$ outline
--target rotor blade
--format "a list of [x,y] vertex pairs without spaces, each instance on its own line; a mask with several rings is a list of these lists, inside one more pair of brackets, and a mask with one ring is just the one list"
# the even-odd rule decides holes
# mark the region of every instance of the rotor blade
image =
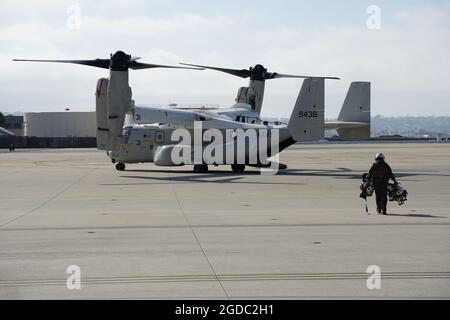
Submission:
[[266,75],[266,79],[288,78],[310,78],[325,79],[329,79],[340,80],[340,78],[336,77],[319,76],[303,75],[291,75],[287,74],[271,73],[267,73]]
[[184,65],[198,67],[208,69],[210,69],[218,71],[223,72],[234,75],[240,77],[245,78],[250,77],[252,73],[250,70],[244,69],[232,69],[215,67],[209,66],[199,65],[193,64],[181,63],[179,64]]
[[110,63],[110,59],[103,59],[83,60],[39,60],[19,59],[13,59],[13,61],[37,62],[42,62],[61,63],[65,63],[76,64],[85,65],[89,66],[102,68],[109,69]]
[[134,70],[148,69],[153,68],[167,68],[184,69],[199,70],[203,70],[203,68],[193,68],[185,67],[173,66],[154,64],[142,63],[134,61],[133,60],[130,64],[130,68]]

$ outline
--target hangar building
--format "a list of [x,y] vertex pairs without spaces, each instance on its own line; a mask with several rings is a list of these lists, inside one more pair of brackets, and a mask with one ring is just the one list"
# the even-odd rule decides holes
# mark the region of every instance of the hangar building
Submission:
[[31,137],[43,137],[47,138],[60,137],[96,137],[96,112],[41,112],[33,113],[24,113],[24,136]]

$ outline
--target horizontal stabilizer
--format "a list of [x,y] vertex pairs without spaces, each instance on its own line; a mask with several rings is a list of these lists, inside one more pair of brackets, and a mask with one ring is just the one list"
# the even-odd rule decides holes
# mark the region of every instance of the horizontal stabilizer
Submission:
[[367,127],[368,125],[368,123],[362,122],[354,122],[338,121],[334,121],[328,122],[329,121],[325,122],[325,130],[329,130],[346,129],[354,129],[358,128]]

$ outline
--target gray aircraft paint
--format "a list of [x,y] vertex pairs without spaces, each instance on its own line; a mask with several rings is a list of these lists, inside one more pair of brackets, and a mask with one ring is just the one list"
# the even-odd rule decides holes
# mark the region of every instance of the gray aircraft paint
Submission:
[[[229,164],[236,163],[236,157],[239,151],[245,153],[243,163],[249,164],[251,159],[258,159],[251,164],[260,164],[273,155],[272,150],[279,150],[282,142],[290,140],[295,141],[311,141],[323,138],[324,130],[323,115],[324,93],[324,79],[305,79],[300,91],[288,125],[278,125],[267,123],[253,123],[238,122],[227,117],[217,118],[215,113],[210,116],[204,113],[195,113],[197,121],[201,120],[203,130],[216,129],[221,132],[223,139],[222,147],[223,151],[223,158],[219,164]],[[179,141],[172,141],[173,132],[177,129],[177,125],[172,125],[135,126],[126,128],[120,151],[109,154],[115,161],[124,162],[135,162],[152,161],[157,165],[169,166],[176,165],[172,160],[172,150]],[[256,147],[253,141],[244,140],[244,150],[238,149],[239,139],[234,140],[228,136],[238,129],[246,130],[252,129],[258,138],[261,133],[272,136],[275,129],[279,139],[276,144],[266,143],[265,148],[267,157],[260,159],[261,152],[258,139]],[[182,127],[188,131],[191,137],[196,137],[193,121],[186,121]],[[188,120],[187,116],[193,112],[176,110],[173,119],[177,116],[179,121]],[[315,112],[319,115],[315,117],[303,116],[303,112]],[[200,144],[192,139],[187,143],[191,146]],[[230,143],[232,144],[233,155],[228,157],[226,152],[230,152]],[[159,114],[159,110],[152,109],[148,116],[151,112]]]
[[324,79],[305,79],[302,86],[291,115],[288,126],[294,140],[303,142],[320,140],[324,138]]
[[97,81],[96,98],[96,108],[97,130],[97,148],[101,150],[105,150],[107,151],[111,150],[109,143],[109,126],[108,121],[107,100],[107,96],[108,78],[102,78]]
[[131,89],[129,86],[129,74],[128,70],[124,71],[118,71],[110,70],[110,74],[107,92],[107,109],[109,133],[110,142],[109,145],[112,151],[113,150],[119,149],[122,136],[122,132],[126,113],[131,107]]
[[[242,142],[245,160],[244,163],[249,164],[258,165],[275,154],[270,151],[280,149],[280,142],[288,140],[291,136],[287,126],[260,126],[248,125],[250,126],[231,128],[214,129],[219,130],[223,138],[223,143],[219,145],[213,141],[203,142],[201,148],[202,152],[209,145],[214,145],[218,148],[222,148],[223,159],[216,164],[232,164],[237,162],[238,148],[238,144]],[[177,147],[180,140],[172,141],[173,133],[180,127],[166,125],[162,126],[158,125],[135,125],[124,129],[122,144],[119,149],[109,154],[115,161],[128,163],[149,162],[153,162],[157,165],[162,166],[173,166],[177,165],[172,160],[172,150]],[[250,139],[242,139],[239,143],[235,132],[239,134],[253,132],[247,129],[254,129],[256,140]],[[266,136],[267,142],[264,146],[267,157],[260,159],[259,154],[263,154],[264,150],[260,150],[260,141],[259,136],[263,134]],[[193,128],[187,128],[183,127],[189,134],[192,139],[188,141],[192,151],[193,152],[195,144],[194,139],[196,133]],[[278,130],[279,140],[272,144],[270,138],[273,134],[273,129]],[[203,138],[208,128],[203,128],[201,135]],[[226,154],[232,149],[232,157]],[[193,154],[189,163],[194,163]],[[257,159],[251,163],[251,159]],[[187,146],[186,142],[182,145]],[[241,139],[245,136],[239,136]]]
[[[263,102],[265,86],[265,81],[257,80],[250,80],[249,83],[249,93],[254,94],[256,95],[255,100],[254,106],[252,106],[254,111],[259,114],[261,111]],[[250,96],[248,96],[246,103],[251,104],[250,100]]]
[[339,136],[344,140],[358,140],[370,138],[370,120],[371,98],[371,86],[370,82],[352,82],[348,91],[338,118],[338,121],[343,123],[348,122],[357,122],[367,124],[356,128],[342,127],[337,129]]
[[[351,113],[370,111],[370,98],[366,108],[359,109],[361,99],[352,96],[356,94],[360,95],[361,90],[353,90],[355,86],[352,82],[343,108],[347,108],[344,114],[344,118],[353,119],[361,121],[346,121],[324,122],[324,79],[314,79],[310,78],[304,80],[295,105],[288,125],[263,122],[259,117],[259,113],[251,109],[250,105],[241,102],[228,109],[204,110],[179,110],[166,108],[144,107],[135,106],[133,111],[135,116],[139,114],[139,120],[142,124],[138,124],[125,128],[125,134],[128,138],[126,143],[122,143],[120,150],[109,154],[116,161],[128,163],[139,162],[153,162],[157,165],[164,166],[173,166],[171,155],[176,143],[170,139],[173,131],[180,127],[185,128],[194,136],[193,127],[195,121],[202,121],[203,130],[214,128],[219,129],[226,139],[226,129],[254,129],[258,132],[264,129],[270,130],[275,129],[279,130],[279,141],[278,146],[279,152],[297,141],[314,141],[323,139],[325,129],[346,129],[350,131],[368,126],[369,119]],[[258,120],[253,123],[247,121],[243,122],[236,121],[236,116],[244,116],[250,119],[254,116]],[[245,146],[245,160],[251,159],[248,142]],[[226,145],[222,145],[224,157],[222,163],[229,164],[234,162],[227,162],[226,155]],[[268,145],[266,154],[269,156],[274,154],[270,150],[272,146]],[[317,116],[311,117],[303,115],[313,112],[317,112]],[[156,137],[162,135],[163,139],[157,141]],[[363,86],[367,88],[367,83],[363,83]],[[298,116],[301,111],[303,116]],[[150,125],[144,123],[155,123]],[[363,90],[365,95],[367,90]],[[261,150],[257,150],[258,155]]]

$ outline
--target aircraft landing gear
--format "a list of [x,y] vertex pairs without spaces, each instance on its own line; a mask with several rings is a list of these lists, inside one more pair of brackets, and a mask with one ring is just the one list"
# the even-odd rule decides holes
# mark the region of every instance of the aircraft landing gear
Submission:
[[120,162],[118,163],[116,163],[116,170],[120,171],[124,171],[125,169],[125,164]]
[[240,173],[244,172],[245,168],[245,165],[243,164],[232,164],[231,167],[233,172],[238,173]]
[[195,173],[207,173],[208,171],[208,165],[206,164],[200,164],[202,165],[197,164],[196,166],[195,164],[193,169]]

